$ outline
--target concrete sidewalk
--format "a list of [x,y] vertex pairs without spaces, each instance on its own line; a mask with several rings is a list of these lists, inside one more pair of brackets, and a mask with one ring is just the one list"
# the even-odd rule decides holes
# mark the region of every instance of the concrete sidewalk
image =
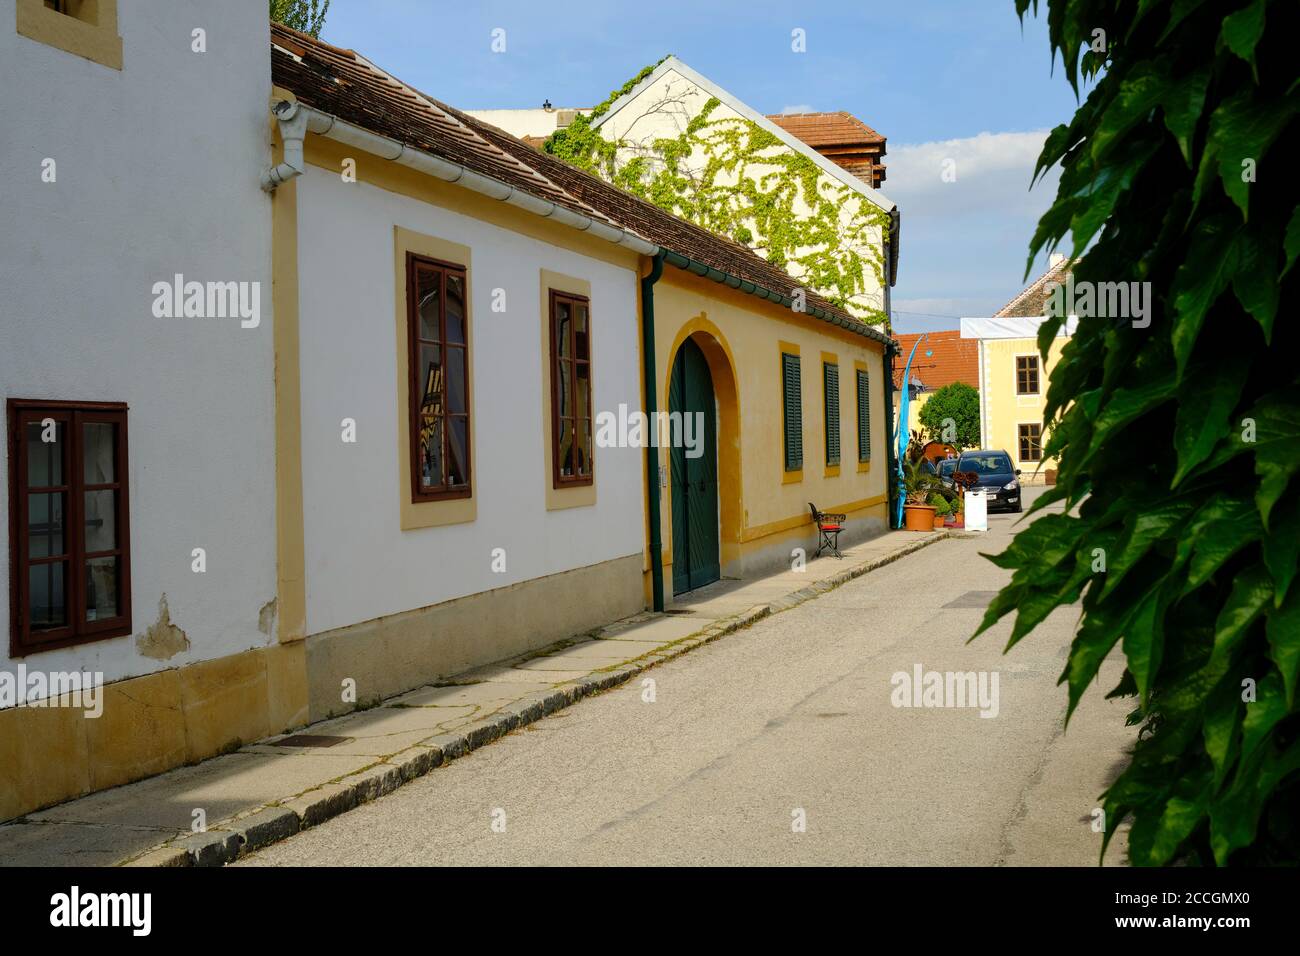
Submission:
[[663,614],[642,613],[527,655],[461,674],[448,681],[410,691],[371,708],[314,724],[292,735],[271,738],[214,759],[111,790],[100,792],[0,825],[0,866],[117,865],[169,866],[220,865],[385,794],[443,764],[584,697],[627,681],[647,668],[807,600],[953,533],[891,532],[843,551],[844,558],[825,557],[808,563],[806,569],[749,581],[724,580],[684,596]]

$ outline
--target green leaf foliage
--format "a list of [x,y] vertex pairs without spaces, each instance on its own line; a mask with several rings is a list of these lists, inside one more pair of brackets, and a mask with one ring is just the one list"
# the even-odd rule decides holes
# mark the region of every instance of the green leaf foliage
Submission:
[[[944,386],[933,393],[922,406],[917,416],[929,440],[944,441],[961,449],[979,448],[980,435],[978,390],[966,383],[956,382]],[[947,422],[952,422],[952,433],[950,436]]]
[[[1033,177],[1060,166],[1059,192],[1031,239],[1029,259],[1059,246],[1072,250],[1074,282],[1149,282],[1153,304],[1148,327],[1117,319],[1082,319],[1051,372],[1047,396],[1048,450],[1060,463],[1050,500],[1066,502],[1066,512],[1042,514],[992,561],[1013,572],[1010,584],[992,601],[978,634],[1014,614],[1010,645],[1022,640],[1055,608],[1078,601],[1083,613],[1063,672],[1071,711],[1083,705],[1106,656],[1120,647],[1127,667],[1111,695],[1137,698],[1129,723],[1138,729],[1127,766],[1104,794],[1109,838],[1127,821],[1129,862],[1138,865],[1273,865],[1300,861],[1300,584],[1300,312],[1300,284],[1292,267],[1300,256],[1300,192],[1289,167],[1300,146],[1300,87],[1283,22],[1286,0],[1014,0],[1020,16],[1046,14],[1053,51],[1082,102],[1072,119],[1049,133]],[[1049,317],[1038,339],[1044,356],[1057,324]],[[1107,49],[1094,49],[1096,24],[1107,27]]]
[[291,28],[318,38],[325,22],[331,0],[269,0],[269,15],[271,20],[281,23]]

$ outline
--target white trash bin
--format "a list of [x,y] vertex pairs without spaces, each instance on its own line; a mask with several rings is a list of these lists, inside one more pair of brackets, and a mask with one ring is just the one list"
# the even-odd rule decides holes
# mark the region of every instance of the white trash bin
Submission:
[[967,491],[964,495],[964,530],[987,531],[988,527],[987,518],[987,503],[986,492],[982,491]]

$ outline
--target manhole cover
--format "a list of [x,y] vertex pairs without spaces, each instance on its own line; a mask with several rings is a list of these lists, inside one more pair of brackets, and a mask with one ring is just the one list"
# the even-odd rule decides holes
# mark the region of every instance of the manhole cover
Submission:
[[305,734],[296,734],[273,742],[272,746],[289,747],[299,747],[306,748],[311,747],[320,748],[329,747],[350,741],[354,738],[343,736],[317,735]]
[[945,608],[987,608],[999,591],[968,591],[943,606]]

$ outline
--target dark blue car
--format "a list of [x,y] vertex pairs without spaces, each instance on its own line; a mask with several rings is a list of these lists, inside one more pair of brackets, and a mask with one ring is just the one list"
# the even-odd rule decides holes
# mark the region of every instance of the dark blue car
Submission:
[[955,471],[976,473],[978,477],[974,488],[985,490],[989,510],[1022,511],[1021,487],[1019,479],[1021,471],[1014,468],[1009,453],[999,450],[964,451],[956,462]]

